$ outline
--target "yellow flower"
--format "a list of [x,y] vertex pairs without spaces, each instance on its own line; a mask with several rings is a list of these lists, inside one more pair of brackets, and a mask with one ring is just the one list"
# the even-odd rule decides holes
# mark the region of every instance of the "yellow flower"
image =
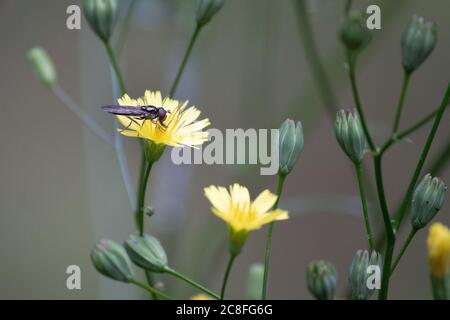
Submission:
[[193,296],[189,299],[192,300],[213,300],[210,297],[204,294],[198,294]]
[[165,145],[174,147],[183,146],[195,147],[202,144],[208,140],[208,133],[202,130],[210,124],[208,119],[196,121],[200,115],[200,111],[194,106],[188,107],[188,101],[181,102],[167,97],[163,99],[160,91],[154,92],[147,90],[142,98],[132,99],[126,94],[118,100],[119,105],[136,107],[145,106],[151,106],[164,108],[168,112],[167,117],[164,121],[165,128],[157,121],[132,119],[125,116],[117,116],[120,122],[126,128],[118,130],[125,136],[144,138],[152,141],[157,144]]
[[446,276],[449,270],[450,262],[450,230],[444,225],[440,223],[435,223],[430,227],[427,241],[429,258],[430,271],[432,275],[438,278],[441,278]]
[[259,229],[264,225],[277,220],[284,220],[288,219],[288,212],[280,209],[271,210],[277,200],[277,196],[268,190],[263,191],[252,203],[248,189],[236,183],[230,187],[229,191],[224,187],[211,186],[204,189],[205,195],[211,203],[213,213],[223,220],[228,224],[230,231],[230,251],[234,254],[238,254],[246,239],[250,231]]

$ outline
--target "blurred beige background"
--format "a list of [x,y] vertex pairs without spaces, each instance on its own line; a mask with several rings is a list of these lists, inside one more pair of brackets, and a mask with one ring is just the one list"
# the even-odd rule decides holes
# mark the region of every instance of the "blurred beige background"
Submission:
[[[0,217],[0,298],[65,299],[144,298],[139,290],[106,279],[97,274],[89,260],[90,248],[102,237],[122,242],[133,230],[133,218],[113,150],[90,132],[34,77],[25,58],[26,51],[35,44],[45,47],[55,62],[61,86],[112,135],[113,129],[111,117],[100,112],[99,106],[113,102],[109,69],[104,50],[83,19],[81,31],[66,30],[66,6],[82,1],[26,0],[1,0],[0,5],[0,94],[1,98]],[[292,0],[227,0],[225,7],[201,34],[180,84],[176,97],[189,100],[200,108],[216,128],[276,128],[287,117],[302,120],[307,130],[305,148],[297,167],[288,179],[281,206],[290,209],[292,218],[275,226],[269,290],[269,298],[309,299],[304,276],[307,263],[314,259],[327,259],[338,267],[341,297],[347,282],[347,271],[354,252],[366,245],[363,225],[359,212],[358,192],[349,163],[335,142],[332,123],[325,113],[302,49]],[[254,196],[264,188],[276,189],[276,178],[259,176],[257,166],[173,166],[167,152],[152,172],[147,202],[156,208],[156,216],[147,221],[148,230],[162,239],[173,267],[218,290],[226,262],[226,229],[224,224],[212,215],[201,189],[209,184],[226,185],[236,181],[249,186]],[[402,126],[412,123],[438,106],[450,77],[449,2],[444,0],[356,1],[353,6],[365,9],[369,3],[382,7],[382,29],[362,56],[358,69],[358,80],[370,127],[378,143],[387,137],[392,123],[401,83],[399,38],[410,16],[416,13],[436,22],[439,28],[439,42],[433,55],[414,76],[407,98]],[[120,62],[130,95],[140,96],[146,88],[167,92],[194,26],[194,12],[191,0],[141,0],[136,8]],[[353,108],[352,100],[341,48],[336,35],[345,1],[313,0],[308,2],[315,35],[339,102],[339,107]],[[424,229],[416,238],[391,281],[391,297],[401,299],[430,299]],[[412,136],[412,143],[401,142],[389,152],[384,163],[388,201],[393,209],[406,188],[422,147],[428,127]],[[231,275],[228,295],[245,299],[246,270],[252,263],[263,261],[265,233],[265,229],[252,234]],[[72,264],[80,265],[82,272],[82,290],[66,290],[66,267]],[[140,154],[136,140],[126,139],[127,156],[135,181]],[[450,114],[446,113],[431,154],[448,138]],[[181,297],[189,297],[194,291],[163,276],[161,280]],[[450,225],[449,207],[447,203],[436,219]],[[442,177],[450,181],[448,169]]]

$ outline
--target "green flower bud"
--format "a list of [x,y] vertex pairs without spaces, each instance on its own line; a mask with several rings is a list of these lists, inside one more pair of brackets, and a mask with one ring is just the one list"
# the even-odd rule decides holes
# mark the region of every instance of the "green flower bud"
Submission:
[[123,247],[112,240],[102,240],[91,250],[91,259],[93,264],[97,271],[105,276],[118,281],[129,282],[133,279],[133,272],[131,268],[131,263]]
[[429,174],[427,174],[415,189],[413,196],[411,221],[414,229],[418,229],[422,228],[428,224],[442,207],[444,201],[445,193],[447,188],[445,184],[441,179],[436,177],[434,178]]
[[165,149],[165,145],[163,144],[158,144],[154,142],[151,140],[146,139],[144,142],[144,153],[145,157],[148,162],[153,163],[159,160],[163,154]]
[[83,8],[84,14],[89,24],[98,37],[102,39],[103,41],[108,42],[111,36],[117,20],[117,0],[83,0]]
[[29,49],[27,53],[27,58],[33,68],[36,75],[43,83],[49,87],[53,87],[57,81],[57,77],[55,68],[52,61],[45,50],[40,47],[34,47]]
[[264,269],[264,265],[260,263],[256,263],[251,265],[248,272],[247,293],[248,297],[253,300],[257,300],[261,299],[263,287]]
[[308,289],[313,296],[317,299],[322,300],[332,300],[334,297],[337,285],[337,272],[335,268],[332,264],[325,261],[312,261],[308,266],[306,272],[307,283]]
[[346,19],[343,24],[340,30],[340,38],[344,45],[350,52],[357,53],[364,49],[369,43],[372,37],[370,30],[366,27],[366,21],[365,17],[362,12],[358,11],[351,11]]
[[351,160],[355,163],[359,163],[362,159],[364,155],[366,148],[366,138],[357,112],[356,111],[352,113],[351,111],[340,110],[337,114],[335,125],[335,134],[338,142],[342,149]]
[[421,17],[413,16],[408,26],[403,32],[401,41],[402,57],[402,63],[406,72],[411,73],[417,69],[428,57],[432,52],[435,47],[437,40],[437,31],[434,23],[426,21]]
[[373,250],[371,254],[366,250],[358,250],[356,254],[353,259],[350,269],[349,279],[351,292],[351,300],[368,300],[376,289],[369,289],[368,279],[371,274],[368,269],[369,266],[378,266],[381,271],[382,266],[382,262],[381,255]]
[[195,10],[197,23],[200,26],[206,25],[217,12],[222,8],[224,4],[224,0],[196,0],[195,6]]
[[287,175],[291,172],[301,153],[303,149],[304,145],[304,138],[302,125],[300,121],[296,123],[292,119],[288,119],[284,121],[279,130],[279,174],[283,175]]
[[154,272],[162,273],[167,270],[168,264],[167,257],[163,247],[158,240],[154,236],[144,235],[143,237],[131,235],[129,239],[125,242],[124,246],[131,260],[137,265],[147,270]]

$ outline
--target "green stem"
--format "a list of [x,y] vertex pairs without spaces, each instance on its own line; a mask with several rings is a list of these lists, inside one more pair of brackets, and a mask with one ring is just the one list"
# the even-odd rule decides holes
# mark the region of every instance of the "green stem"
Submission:
[[143,237],[144,231],[144,220],[145,198],[147,187],[149,177],[153,163],[144,160],[145,164],[144,165],[144,170],[142,171],[142,175],[140,180],[140,184],[138,192],[138,205],[136,215],[136,224],[138,228],[139,235]]
[[446,108],[449,103],[450,93],[450,83],[449,83],[445,94],[441,104],[439,108],[434,121],[433,126],[428,136],[424,147],[418,162],[413,176],[410,182],[406,193],[402,201],[400,208],[396,217],[396,222],[395,229],[397,230],[401,225],[403,219],[409,206],[410,202],[415,186],[417,182],[426,159],[431,147],[433,141],[438,129],[443,116],[444,112]]
[[311,22],[307,10],[307,5],[305,0],[296,0],[297,6],[297,12],[300,35],[303,45],[304,53],[309,66],[310,66],[315,83],[319,91],[324,106],[332,119],[334,119],[337,109],[337,100],[333,91],[329,78],[326,73],[325,69],[320,57],[313,31],[311,27]]
[[170,89],[169,94],[169,95],[172,99],[175,93],[182,74],[184,70],[192,50],[198,36],[202,28],[202,25],[198,24],[197,25],[192,35],[189,43],[182,60],[173,83]]
[[449,300],[450,296],[450,291],[448,287],[448,281],[446,277],[436,277],[432,275],[431,276],[431,280],[433,299],[436,300]]
[[110,44],[110,43],[105,41],[104,44],[105,47],[112,67],[119,85],[120,90],[122,95],[126,93],[126,90],[123,78],[118,65],[113,49]]
[[224,300],[225,291],[231,269],[234,261],[236,257],[236,255],[230,254],[229,260],[227,265],[223,280],[220,296],[220,300]]
[[[262,300],[266,299],[269,265],[271,249],[271,245],[273,234],[273,230],[275,222],[271,222],[269,225],[267,238],[266,243],[265,255],[264,268],[263,285],[262,294]],[[284,183],[287,175],[281,175],[280,173],[278,181],[277,194],[277,199],[273,207],[273,210],[277,208],[280,200],[283,189]]]
[[115,50],[118,56],[120,56],[122,52],[122,50],[124,46],[127,33],[128,33],[132,15],[133,15],[136,5],[137,4],[139,0],[131,0],[127,8],[124,20],[123,21],[122,27],[119,33],[116,44],[116,50]]
[[363,211],[364,220],[367,234],[370,251],[374,250],[373,239],[373,235],[371,229],[368,211],[365,189],[364,183],[363,174],[360,163],[356,164],[355,165],[355,169],[358,181],[359,188],[361,200]]
[[392,276],[396,268],[405,252],[418,230],[413,228],[410,232],[406,240],[401,249],[399,254],[395,260],[391,268],[390,275]]
[[427,172],[429,172],[433,175],[438,175],[445,167],[450,157],[450,140],[448,140],[446,144],[444,146],[437,154],[435,158],[431,163]]
[[355,71],[356,63],[356,57],[349,52],[347,52],[347,58],[349,75],[354,99],[356,106],[361,122],[362,127],[368,143],[370,149],[374,154],[376,151],[376,147],[373,141],[369,132],[363,111],[358,89],[356,81],[356,75]]
[[405,100],[406,95],[408,87],[411,77],[411,72],[404,71],[403,83],[399,101],[397,108],[397,110],[393,127],[392,132],[392,137],[396,137],[400,122]]
[[414,132],[422,127],[430,121],[436,117],[437,111],[433,111],[425,117],[409,128],[405,130],[397,135],[397,140],[400,140],[408,136]]
[[[153,163],[149,162],[145,160],[145,156],[143,154],[143,158],[141,161],[141,174],[139,179],[138,202],[136,214],[136,225],[140,236],[143,236],[144,232],[144,224],[145,198],[148,182],[149,177]],[[151,272],[145,269],[145,273],[147,281],[150,286],[153,286],[154,282],[153,276]],[[153,299],[157,300],[157,296],[153,294]]]
[[173,300],[171,297],[154,288],[153,287],[143,283],[136,279],[133,279],[129,282],[131,283],[141,288],[142,288],[150,293],[155,296],[158,296],[164,299],[169,300]]
[[376,183],[378,196],[383,218],[384,228],[386,235],[386,240],[387,240],[382,276],[381,289],[379,295],[379,299],[385,300],[388,297],[389,281],[390,272],[395,242],[395,235],[392,224],[390,218],[387,202],[385,196],[383,179],[382,172],[382,156],[378,154],[374,156],[374,164]]
[[345,11],[344,12],[346,16],[348,15],[351,9],[352,5],[352,0],[347,0],[346,3],[345,7]]
[[182,274],[174,270],[169,267],[166,267],[166,272],[172,275],[198,289],[202,291],[212,297],[218,300],[222,299],[221,298],[221,297],[208,289],[199,284],[193,280]]

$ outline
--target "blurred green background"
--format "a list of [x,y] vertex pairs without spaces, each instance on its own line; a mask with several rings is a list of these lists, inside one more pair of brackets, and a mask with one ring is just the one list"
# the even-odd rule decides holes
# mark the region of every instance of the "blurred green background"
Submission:
[[[132,214],[113,150],[90,132],[34,76],[24,56],[30,47],[40,45],[47,49],[57,68],[60,85],[112,135],[113,127],[111,117],[102,113],[99,106],[112,103],[111,81],[106,52],[83,18],[81,31],[66,29],[66,6],[82,1],[48,0],[1,0],[0,5],[0,88],[1,104],[0,211],[0,298],[69,299],[144,298],[144,294],[138,289],[106,279],[95,271],[89,259],[90,248],[102,237],[121,241],[134,231]],[[275,226],[268,298],[309,299],[305,278],[306,264],[313,259],[325,259],[335,263],[339,273],[340,298],[344,294],[350,262],[355,251],[366,246],[357,188],[351,166],[335,141],[332,123],[320,96],[304,51],[296,8],[292,0],[227,0],[223,9],[201,33],[175,97],[188,100],[199,107],[215,128],[276,128],[287,116],[303,121],[305,128],[305,148],[295,170],[288,178],[281,206],[290,210],[292,219]],[[203,196],[203,187],[211,184],[226,185],[236,182],[249,186],[253,196],[265,188],[276,189],[276,177],[260,176],[258,166],[174,166],[169,151],[151,173],[147,203],[156,208],[156,215],[147,221],[147,230],[161,238],[173,267],[218,291],[226,262],[226,226],[210,213],[210,204]],[[363,103],[375,140],[380,144],[389,134],[401,85],[400,35],[412,14],[419,14],[438,23],[439,41],[434,53],[414,75],[406,102],[402,128],[413,123],[438,106],[448,82],[450,69],[449,2],[445,0],[354,0],[354,7],[364,9],[370,4],[378,4],[382,11],[382,30],[375,32],[374,40],[362,55],[357,72]],[[140,96],[146,88],[167,93],[195,24],[193,0],[139,0],[133,13],[120,61],[130,96]],[[337,37],[345,1],[329,0],[306,1],[314,37],[340,108],[354,108],[341,47]],[[392,279],[390,297],[401,299],[430,299],[425,229],[415,239]],[[409,142],[400,142],[389,152],[384,163],[386,189],[390,206],[394,209],[405,189],[416,164],[429,126],[414,134]],[[231,275],[228,296],[245,299],[245,283],[248,266],[263,259],[266,228],[252,234]],[[82,272],[82,290],[66,290],[66,267],[72,264],[80,265]],[[133,177],[136,182],[140,156],[137,140],[126,139],[126,150]],[[431,152],[431,159],[448,140],[450,115],[446,113]],[[158,280],[180,297],[188,297],[194,293],[190,288],[162,276]],[[447,203],[435,219],[450,225],[450,207]],[[123,14],[130,1],[120,0]],[[449,171],[445,169],[440,175],[449,182]],[[373,220],[381,223],[375,207]]]

